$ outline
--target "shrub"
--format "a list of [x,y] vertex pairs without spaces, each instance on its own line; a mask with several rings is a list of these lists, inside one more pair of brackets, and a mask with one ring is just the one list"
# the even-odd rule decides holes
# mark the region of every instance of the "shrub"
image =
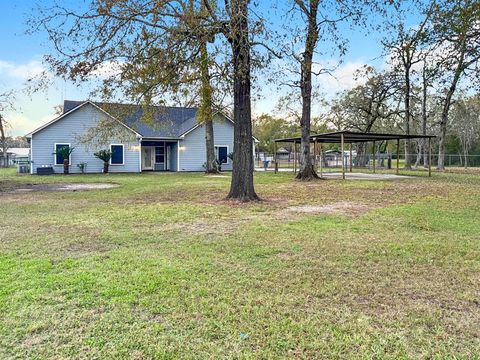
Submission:
[[98,158],[103,161],[104,164],[103,173],[108,173],[109,169],[109,164],[112,154],[110,150],[108,149],[106,150],[101,150],[95,153],[94,152],[94,156]]

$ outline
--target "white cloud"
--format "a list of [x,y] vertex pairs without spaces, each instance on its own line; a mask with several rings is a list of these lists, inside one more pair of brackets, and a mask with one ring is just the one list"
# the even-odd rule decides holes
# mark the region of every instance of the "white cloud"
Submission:
[[99,78],[102,79],[108,78],[120,74],[123,63],[118,61],[108,61],[99,65],[96,70],[91,73],[91,75]]
[[364,82],[363,78],[356,79],[355,76],[356,71],[360,69],[366,65],[366,63],[362,61],[357,61],[347,62],[336,66],[333,61],[331,61],[318,65],[325,68],[330,67],[335,69],[329,74],[322,74],[316,79],[317,85],[319,91],[328,95],[333,95],[339,91],[348,90]]
[[39,127],[52,119],[54,117],[51,115],[45,115],[41,117],[30,117],[26,114],[15,112],[7,113],[5,117],[9,123],[9,127],[7,129],[7,134],[14,136],[22,136]]
[[89,84],[80,87],[73,84],[54,77],[52,73],[46,72],[46,74],[52,81],[47,88],[32,94],[24,92],[27,80],[42,73],[47,70],[38,59],[36,56],[30,60],[23,62],[13,62],[0,59],[0,92],[12,90],[15,90],[15,101],[14,105],[15,111],[10,111],[4,114],[10,125],[8,133],[13,136],[24,135],[51,120],[54,116],[54,107],[62,103],[64,99],[85,100],[90,92]]
[[25,63],[17,63],[0,60],[0,76],[23,80],[25,81],[31,78],[39,75],[46,71],[46,70],[42,63],[36,60],[32,60]]

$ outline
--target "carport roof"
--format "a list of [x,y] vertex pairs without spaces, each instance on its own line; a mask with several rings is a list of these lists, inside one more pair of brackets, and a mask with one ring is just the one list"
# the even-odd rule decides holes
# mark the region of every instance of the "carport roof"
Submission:
[[[432,135],[423,135],[411,134],[411,135],[387,133],[373,133],[359,132],[344,130],[344,131],[316,134],[310,136],[310,142],[329,143],[341,143],[343,134],[343,139],[344,143],[351,143],[375,141],[396,140],[421,139],[436,138]],[[274,139],[275,142],[300,142],[302,137],[291,137],[293,138]]]

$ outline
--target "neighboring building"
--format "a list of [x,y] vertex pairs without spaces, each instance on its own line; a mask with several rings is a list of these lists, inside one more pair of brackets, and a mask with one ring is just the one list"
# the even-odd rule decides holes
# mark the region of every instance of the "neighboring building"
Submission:
[[[335,150],[328,150],[324,152],[324,165],[327,167],[335,167],[342,166],[342,155],[341,151]],[[345,150],[343,156],[345,165],[348,165],[350,162],[350,151],[346,151]],[[352,162],[354,162],[356,158],[356,152],[354,149],[352,152]]]
[[[55,173],[63,173],[63,158],[55,152],[62,147],[74,147],[70,160],[70,173],[80,173],[79,164],[86,163],[86,172],[93,173],[102,172],[103,163],[92,154],[98,150],[109,148],[112,152],[110,172],[173,171],[204,171],[204,164],[206,160],[205,139],[205,129],[196,119],[197,109],[176,107],[151,107],[148,114],[144,114],[143,106],[71,101],[66,100],[64,104],[63,114],[37,129],[26,135],[30,143],[31,166],[30,171],[33,175],[38,167],[52,167]],[[222,113],[216,113],[214,120],[214,136],[217,159],[222,162],[222,170],[232,170],[232,161],[228,156],[233,150],[233,121]],[[102,140],[102,147],[84,142],[86,135],[92,133],[92,129],[99,129],[98,124],[104,120],[118,127]]]
[[28,162],[29,158],[29,153],[30,149],[28,148],[8,148],[6,157],[4,157],[2,152],[0,148],[0,167],[4,167],[4,162],[7,161],[8,163],[7,167],[8,166],[13,166],[19,162]]
[[277,151],[276,154],[277,160],[286,160],[290,161],[291,159],[291,152],[285,148],[284,147],[280,147]]

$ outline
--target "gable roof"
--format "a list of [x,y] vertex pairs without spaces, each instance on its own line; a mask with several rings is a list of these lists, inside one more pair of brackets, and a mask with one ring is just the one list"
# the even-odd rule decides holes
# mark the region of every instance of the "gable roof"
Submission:
[[60,120],[71,113],[85,105],[89,104],[104,113],[108,116],[112,118],[114,120],[119,122],[129,130],[133,132],[138,136],[142,136],[139,133],[129,127],[125,124],[106,112],[95,104],[89,101],[84,101],[86,102],[82,102],[77,106],[73,107],[64,112],[59,116],[50,121],[29,133],[25,135],[26,138],[30,138],[33,134],[38,132],[56,122]]
[[[96,106],[114,118],[119,120],[129,128],[132,129],[144,138],[180,138],[200,125],[197,121],[197,115],[198,109],[191,107],[174,107],[152,106],[145,109],[142,105],[112,103],[92,102],[92,104]],[[64,103],[64,113],[68,113],[76,109],[84,104],[84,102],[66,100]],[[229,121],[229,118],[225,116]]]

